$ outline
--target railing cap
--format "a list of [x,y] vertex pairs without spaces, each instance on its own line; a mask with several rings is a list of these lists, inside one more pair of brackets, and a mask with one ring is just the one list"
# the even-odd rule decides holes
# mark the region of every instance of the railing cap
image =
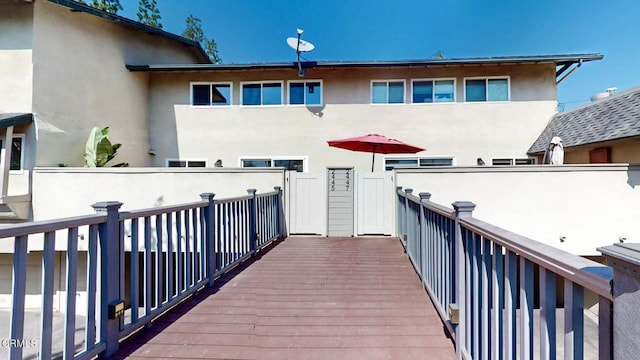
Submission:
[[405,193],[410,194],[414,191],[413,190],[412,188],[407,188],[403,191],[405,191]]
[[119,210],[123,203],[118,201],[103,201],[105,202],[101,202],[95,203],[91,205],[96,212],[115,211]]
[[474,210],[476,206],[477,205],[472,202],[468,201],[457,201],[453,203],[452,204],[452,205],[457,214],[468,213],[470,214]]
[[429,201],[432,194],[428,192],[421,192],[420,191],[419,196],[422,201]]
[[257,190],[253,188],[249,189],[247,189],[247,193],[251,195],[255,195]]
[[618,259],[640,267],[640,243],[620,243],[608,246],[597,248],[605,257]]
[[207,201],[212,201],[215,196],[215,193],[201,193],[200,196],[202,200]]

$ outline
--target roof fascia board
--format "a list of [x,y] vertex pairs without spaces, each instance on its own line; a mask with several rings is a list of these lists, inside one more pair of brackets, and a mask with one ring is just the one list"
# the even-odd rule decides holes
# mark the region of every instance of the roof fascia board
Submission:
[[[312,68],[357,68],[396,67],[429,66],[450,66],[483,65],[518,64],[545,63],[552,63],[559,67],[591,61],[601,60],[604,55],[596,54],[557,55],[543,56],[499,57],[473,58],[439,59],[388,61],[333,61],[303,62],[302,67],[307,69]],[[245,70],[286,69],[297,68],[297,62],[281,62],[279,63],[220,64],[187,64],[169,65],[155,64],[141,65],[130,64],[126,67],[131,71],[222,71]]]
[[8,113],[4,114],[0,113],[0,128],[5,128],[31,122],[33,121],[33,113]]

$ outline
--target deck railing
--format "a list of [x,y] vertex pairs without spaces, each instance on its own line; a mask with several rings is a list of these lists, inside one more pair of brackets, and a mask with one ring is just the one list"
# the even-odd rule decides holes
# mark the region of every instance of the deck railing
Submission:
[[[23,358],[27,273],[28,241],[35,238],[43,240],[41,291],[42,305],[40,330],[37,353],[39,358],[89,359],[98,355],[107,356],[117,351],[119,340],[145,325],[191,294],[208,285],[213,285],[214,279],[280,237],[284,236],[281,222],[282,206],[282,190],[276,186],[275,191],[257,195],[255,189],[248,190],[249,195],[230,199],[216,200],[213,194],[201,194],[202,201],[187,204],[124,212],[120,212],[121,202],[109,202],[94,204],[96,215],[12,225],[0,228],[0,238],[14,238],[12,301],[10,337],[16,343],[9,347],[9,359]],[[67,298],[64,313],[64,346],[59,352],[52,350],[54,307],[54,283],[56,238],[66,237],[66,268],[60,278],[64,279]],[[87,269],[78,269],[78,256],[85,250],[78,250],[79,229],[88,235],[86,249]],[[78,275],[86,272],[86,304],[79,304],[75,295],[78,289]],[[76,305],[87,306],[85,324],[76,324]],[[77,336],[78,332],[85,333],[79,348]]]
[[[431,202],[429,193],[421,193],[419,197],[412,195],[412,190],[397,188],[397,230],[409,257],[440,314],[455,338],[458,357],[462,359],[531,359],[535,357],[543,359],[581,359],[585,357],[585,337],[584,308],[585,292],[597,295],[597,358],[612,359],[612,270],[606,266],[543,244],[471,217],[475,204],[468,202],[455,202],[452,209]],[[562,330],[556,328],[557,314],[565,319]],[[557,341],[558,330],[564,332],[563,340]]]

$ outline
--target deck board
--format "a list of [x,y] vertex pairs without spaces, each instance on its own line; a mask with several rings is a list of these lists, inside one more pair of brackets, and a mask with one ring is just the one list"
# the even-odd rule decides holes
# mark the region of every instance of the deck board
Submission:
[[448,359],[455,359],[454,345],[447,336],[442,323],[397,240],[393,238],[349,238],[289,237],[256,259],[218,280],[215,286],[193,297],[159,319],[150,327],[123,342],[115,359],[169,358],[174,359]]

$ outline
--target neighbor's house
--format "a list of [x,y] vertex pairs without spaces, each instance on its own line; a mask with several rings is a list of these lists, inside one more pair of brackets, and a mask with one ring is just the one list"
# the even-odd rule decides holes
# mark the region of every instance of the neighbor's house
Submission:
[[530,155],[541,158],[550,141],[553,136],[558,136],[562,139],[565,153],[565,164],[608,163],[640,163],[640,86],[627,91],[597,100],[581,107],[569,111],[556,114],[542,133],[528,151]]
[[6,146],[4,166],[0,177],[1,185],[0,203],[4,208],[0,213],[6,220],[29,219],[30,181],[30,170],[37,166],[83,166],[84,148],[90,129],[95,126],[111,126],[111,138],[125,145],[120,149],[118,157],[132,166],[151,166],[149,150],[149,79],[146,73],[133,73],[124,68],[127,63],[210,63],[209,59],[197,42],[71,1],[63,0],[42,0],[30,1],[0,0],[0,129],[4,137],[12,138],[12,146]]
[[300,171],[321,172],[329,166],[353,166],[357,170],[368,170],[371,165],[371,155],[327,147],[327,140],[377,133],[427,149],[415,155],[378,155],[375,171],[401,166],[476,165],[479,158],[487,165],[523,165],[537,162],[526,153],[556,112],[558,79],[566,70],[583,62],[602,59],[600,54],[565,55],[366,62],[303,62],[306,76],[299,77],[296,63],[237,64],[225,65],[193,64],[179,65],[128,63],[127,67],[135,74],[141,73],[149,76],[149,144],[154,155],[152,166],[213,166],[217,162],[230,167],[283,166]]

